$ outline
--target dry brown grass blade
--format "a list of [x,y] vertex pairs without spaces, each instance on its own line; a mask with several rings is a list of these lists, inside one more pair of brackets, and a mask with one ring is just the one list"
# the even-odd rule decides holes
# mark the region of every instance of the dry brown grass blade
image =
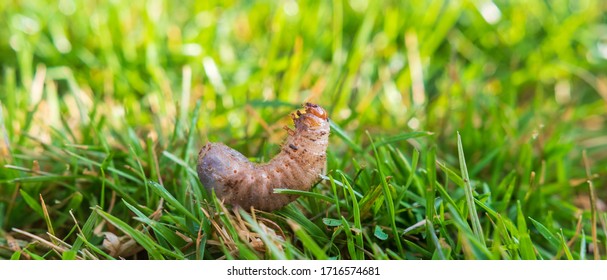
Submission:
[[[84,260],[85,256],[93,260],[97,260],[98,258],[96,257],[87,250],[85,249],[81,249],[77,252],[82,254],[82,256],[76,255],[76,259],[80,260]],[[53,243],[58,244],[66,248],[72,249],[72,246],[55,236],[50,234],[51,233],[47,233],[47,234]]]
[[[582,224],[583,218],[582,211],[579,211],[578,216],[578,221],[576,226],[576,230],[574,234],[571,239],[567,241],[566,245],[571,251],[571,247],[572,247],[579,236],[581,232],[582,228]],[[560,259],[565,252],[564,248],[558,251],[556,255],[551,259],[555,260],[560,260]]]
[[[4,236],[6,239],[7,244],[9,249],[13,251],[14,252],[21,251],[22,249],[20,245],[19,246],[19,242],[25,242],[14,238],[11,234],[6,233]],[[30,260],[31,258],[31,256],[25,252],[23,252],[22,250],[21,255],[25,257],[25,259]],[[27,246],[26,243],[25,246]]]
[[50,234],[54,236],[55,234],[51,221],[49,213],[46,205],[44,200],[41,193],[40,195],[39,193],[39,197],[45,221],[47,225],[47,228]]
[[[240,239],[248,243],[250,247],[259,252],[265,252],[265,246],[258,233],[250,231],[250,230],[246,222],[242,218],[237,208],[234,208],[233,211],[237,222],[236,229],[238,233]],[[259,224],[257,218],[253,209],[251,209],[251,216],[255,222]]]
[[600,257],[600,252],[598,244],[597,229],[597,204],[596,202],[597,200],[593,182],[592,181],[590,165],[587,154],[585,149],[582,154],[588,180],[587,181],[589,189],[590,194],[591,212],[591,230],[593,249],[594,259],[599,261]]
[[[266,252],[266,245],[262,239],[260,233],[254,231],[249,223],[243,219],[237,208],[231,209],[227,209],[223,203],[219,203],[219,210],[227,219],[225,219],[236,232],[236,236],[231,236],[226,227],[228,225],[222,225],[224,219],[218,220],[216,216],[212,216],[207,209],[201,208],[203,213],[211,223],[215,231],[207,239],[207,244],[214,246],[226,246],[229,254],[238,258],[239,250],[237,244],[242,242],[254,251],[261,253]],[[277,224],[267,219],[256,216],[254,211],[252,211],[252,217],[255,223],[260,227],[264,234],[268,235],[273,242],[278,248],[282,248],[282,243],[286,240],[285,235]],[[275,230],[274,228],[280,229]]]
[[264,225],[266,223],[271,225],[273,226],[269,228],[273,228],[274,230],[279,232],[279,236],[282,237],[283,240],[286,240],[286,236],[284,232],[280,226],[278,224],[271,220],[266,218],[260,217],[259,220],[263,221]]
[[600,252],[598,244],[597,229],[597,217],[596,200],[596,196],[593,183],[589,179],[588,184],[591,200],[591,230],[593,249],[594,259],[596,260],[600,260]]
[[66,248],[59,245],[57,245],[41,237],[22,230],[16,228],[12,228],[12,231],[19,233],[28,237],[51,249],[57,253],[58,255],[62,255],[62,254],[70,249],[71,248]]
[[[213,235],[209,236],[208,235],[207,244],[219,246],[227,246],[231,252],[237,249],[235,243],[232,238],[225,230],[225,228],[220,225],[208,212],[204,207],[201,207],[201,210],[206,217],[210,222],[212,227],[216,230],[214,232],[217,236],[218,240],[212,239]],[[202,235],[200,233],[197,242],[197,246],[199,246]],[[225,215],[229,215],[226,210]],[[222,209],[225,211],[225,208]]]
[[607,215],[606,213],[602,213],[602,215],[600,215],[600,219],[602,227],[605,237],[605,248],[607,252]]

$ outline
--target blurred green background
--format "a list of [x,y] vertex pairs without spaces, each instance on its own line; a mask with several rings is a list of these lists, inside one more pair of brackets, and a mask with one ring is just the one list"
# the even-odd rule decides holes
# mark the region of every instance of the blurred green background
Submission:
[[[139,124],[149,122],[149,110],[157,109],[164,112],[171,98],[179,98],[184,78],[184,66],[192,70],[187,81],[191,89],[190,100],[202,100],[209,115],[256,101],[268,101],[298,104],[309,99],[329,107],[333,117],[353,126],[380,129],[389,133],[409,128],[451,132],[454,128],[439,122],[452,112],[470,107],[479,108],[477,115],[461,115],[477,120],[473,122],[461,119],[462,126],[495,126],[494,122],[517,123],[530,111],[536,111],[537,122],[546,122],[546,115],[563,110],[568,104],[593,102],[607,96],[604,89],[607,51],[604,1],[366,1],[183,1],[179,3],[168,1],[60,1],[5,1],[1,5],[0,50],[5,88],[3,100],[9,111],[30,99],[33,80],[38,66],[45,65],[50,79],[74,79],[87,99],[94,101],[108,99],[124,104],[129,111],[127,121]],[[482,109],[492,109],[499,106],[509,107],[493,122],[482,122]],[[238,126],[245,120],[246,114],[239,110],[226,115]],[[66,95],[69,91],[58,80],[58,96]],[[482,129],[458,127],[460,131],[483,133]],[[213,125],[226,126],[220,120]],[[519,129],[508,124],[506,129]],[[490,139],[501,143],[505,139]]]
[[[60,149],[112,150],[118,160],[130,154],[146,155],[146,145],[181,155],[180,159],[193,167],[198,147],[208,140],[226,142],[246,154],[261,160],[271,157],[285,134],[281,127],[291,123],[286,116],[307,100],[325,106],[337,130],[331,138],[329,167],[354,175],[366,158],[359,154],[369,147],[369,135],[378,139],[415,131],[427,131],[434,134],[428,139],[396,145],[409,156],[413,151],[435,146],[438,159],[456,167],[458,163],[456,132],[460,132],[469,170],[483,193],[493,189],[512,171],[521,185],[515,192],[523,202],[525,215],[539,217],[556,210],[555,227],[575,228],[577,208],[587,212],[588,204],[575,203],[587,199],[587,187],[578,187],[589,178],[594,178],[599,200],[607,195],[604,187],[607,170],[607,12],[607,1],[369,1],[365,0],[303,1],[73,1],[0,1],[0,157],[5,167],[0,176],[0,225],[5,231],[13,227],[44,228],[43,219],[20,219],[18,209],[28,209],[19,197],[15,179],[38,169],[55,174],[96,172],[94,167],[74,169],[79,160],[62,155]],[[150,179],[172,161],[163,160],[155,172],[153,161],[142,160]],[[168,190],[177,193],[182,170],[172,171],[164,179],[176,185]],[[84,195],[89,207],[109,202],[102,196]],[[543,187],[542,199],[528,201],[525,194],[536,190]],[[70,186],[53,195],[60,201],[71,195]],[[61,178],[50,184],[69,185],[79,178]],[[389,175],[406,176],[404,170],[388,170]],[[588,169],[582,161],[582,149],[587,151]],[[138,166],[131,158],[123,160],[131,166]],[[36,185],[36,191],[49,186]]]

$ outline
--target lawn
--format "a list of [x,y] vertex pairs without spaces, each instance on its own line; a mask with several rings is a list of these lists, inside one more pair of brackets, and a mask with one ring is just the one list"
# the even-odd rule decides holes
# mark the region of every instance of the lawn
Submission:
[[[20,0],[0,2],[0,259],[545,259],[607,259],[607,27],[607,2],[598,0],[572,1],[369,1],[365,0],[301,1],[150,1]],[[204,190],[195,171],[198,152],[207,141],[222,142],[258,162],[266,162],[277,154],[287,134],[283,127],[293,125],[289,115],[309,101],[326,108],[331,122],[326,172],[322,181],[286,207],[272,212],[234,208]]]

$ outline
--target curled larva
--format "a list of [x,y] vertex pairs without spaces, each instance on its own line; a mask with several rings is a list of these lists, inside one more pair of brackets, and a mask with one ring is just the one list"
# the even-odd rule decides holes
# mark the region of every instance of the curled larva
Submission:
[[270,211],[281,208],[298,197],[294,195],[278,194],[274,193],[274,188],[280,188],[298,190],[308,190],[320,180],[326,164],[326,153],[330,128],[326,111],[316,104],[305,103],[305,112],[298,111],[291,115],[295,125],[295,130],[287,129],[289,134],[279,153],[267,163],[257,164],[251,162],[239,152],[221,143],[207,143],[199,152],[197,171],[201,182],[208,191],[214,190],[218,198],[223,200],[227,203],[248,209],[252,206],[260,210]]

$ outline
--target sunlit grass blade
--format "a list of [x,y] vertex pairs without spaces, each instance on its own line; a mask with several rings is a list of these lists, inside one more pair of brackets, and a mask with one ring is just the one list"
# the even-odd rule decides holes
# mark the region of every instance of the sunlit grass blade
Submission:
[[[136,208],[126,202],[124,202],[127,207],[134,213],[138,216],[134,219],[138,220],[147,225],[160,237],[164,238],[173,248],[169,248],[178,254],[182,252],[177,251],[181,246],[185,245],[185,241],[174,233],[174,229],[173,231],[162,224],[149,218]],[[184,256],[179,256],[182,258]]]
[[[460,244],[465,253],[470,255],[477,259],[487,259],[491,257],[491,253],[484,243],[477,239],[474,234],[468,223],[461,217],[458,211],[455,207],[451,205],[447,205],[449,212],[452,216],[452,220],[458,229],[461,236],[466,238],[461,241],[466,243]],[[455,249],[457,252],[458,248]]]
[[313,222],[307,217],[304,215],[296,208],[292,205],[288,205],[276,213],[278,213],[286,218],[294,221],[306,229],[306,230],[319,244],[323,244],[329,241],[329,239],[326,234],[318,225]]
[[425,193],[426,205],[426,217],[429,221],[433,221],[435,214],[435,200],[436,186],[435,188],[436,182],[436,157],[434,148],[430,148],[427,154],[426,162],[427,176],[428,184],[427,182]]
[[564,235],[561,228],[561,231],[559,235],[560,245],[561,245],[561,249],[564,250],[566,256],[568,260],[572,260],[574,259],[565,239]]
[[442,260],[445,260],[446,258],[444,254],[443,249],[434,230],[434,226],[430,220],[427,220],[426,225],[427,232],[428,232],[430,236],[435,249],[435,254],[437,254],[438,258]]
[[581,234],[580,251],[580,260],[586,260],[586,247],[587,245],[586,240],[586,236],[584,231],[582,230]]
[[296,235],[301,241],[304,247],[308,250],[314,255],[316,259],[321,260],[327,260],[328,258],[324,251],[308,234],[300,225],[293,221],[287,220],[289,224],[294,231]]
[[551,245],[555,248],[559,248],[560,246],[559,241],[559,237],[551,232],[543,225],[537,221],[531,218],[529,218],[541,235],[548,240]]
[[519,250],[523,259],[528,260],[536,260],[537,258],[535,253],[535,249],[531,240],[526,224],[525,217],[522,212],[521,207],[520,200],[517,203],[517,222],[519,237]]
[[403,249],[400,238],[399,232],[396,227],[395,212],[394,203],[391,192],[383,172],[382,163],[379,157],[379,154],[371,136],[367,131],[367,134],[371,142],[373,149],[379,174],[385,201],[386,206],[390,220],[394,237],[395,239],[398,250],[402,253]]
[[296,190],[286,189],[276,188],[275,190],[274,188],[274,193],[281,194],[287,194],[301,196],[308,197],[314,199],[325,201],[331,203],[335,201],[331,198],[325,195],[319,193],[307,191]]
[[[70,215],[73,219],[75,224],[78,231],[77,238],[73,244],[71,250],[76,251],[80,250],[83,244],[91,244],[85,242],[93,236],[93,230],[95,225],[97,221],[97,213],[92,211],[90,215],[87,219],[82,227],[79,226],[77,220],[74,216],[72,211],[70,211]],[[99,249],[95,246],[92,246],[97,250]]]
[[341,218],[342,226],[346,236],[346,240],[348,252],[351,259],[356,259],[358,256],[355,239],[354,240],[354,235],[350,226],[347,220],[342,216]]
[[141,232],[128,225],[128,224],[121,220],[98,208],[97,207],[96,211],[100,216],[115,226],[123,232],[128,235],[146,250],[146,251],[152,259],[160,260],[164,259],[164,258],[157,248],[156,242]]
[[[358,201],[352,189],[353,189],[345,177],[343,173],[339,173],[342,177],[342,181],[346,183],[348,187],[347,189],[351,199],[352,203],[352,209],[348,212],[353,216],[354,222],[354,226],[357,233],[354,237],[355,243],[358,249],[357,252],[356,259],[360,260],[364,259],[364,253],[362,249],[364,247],[363,244],[362,230],[363,230],[361,222],[361,215]],[[398,232],[394,235],[398,236]]]
[[486,246],[482,229],[474,201],[474,192],[472,188],[468,174],[464,153],[462,145],[461,137],[458,132],[457,139],[458,153],[460,168],[464,185],[464,189],[466,197],[466,200],[469,212],[469,218],[472,224],[472,228],[476,237],[480,243]]
[[161,185],[155,181],[149,180],[149,183],[153,191],[166,200],[168,204],[175,208],[178,211],[185,216],[195,221],[199,221],[198,220],[194,214],[193,214],[189,211],[171,194]]

